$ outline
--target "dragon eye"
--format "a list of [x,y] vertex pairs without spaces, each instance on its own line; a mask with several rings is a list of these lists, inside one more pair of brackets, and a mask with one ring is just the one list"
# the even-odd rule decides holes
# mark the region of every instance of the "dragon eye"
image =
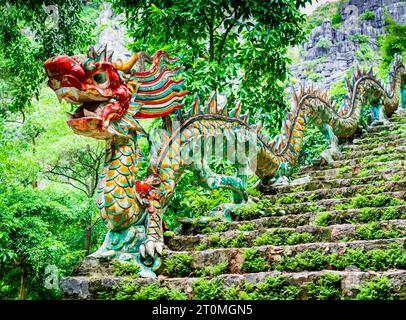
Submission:
[[107,81],[107,77],[106,73],[98,73],[93,76],[94,81],[99,84],[103,84]]

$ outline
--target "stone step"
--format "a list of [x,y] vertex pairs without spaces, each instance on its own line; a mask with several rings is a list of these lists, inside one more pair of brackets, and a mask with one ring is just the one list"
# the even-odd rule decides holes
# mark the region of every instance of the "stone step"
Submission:
[[250,231],[233,229],[228,231],[220,232],[214,232],[189,236],[176,236],[166,242],[169,249],[175,251],[188,251],[210,249],[208,248],[252,247],[264,245],[290,245],[302,243],[319,242],[333,242],[342,241],[393,238],[406,236],[406,220],[398,220],[380,221],[374,224],[347,224],[331,225],[326,227],[305,225],[292,228],[285,227],[269,228],[256,228]]
[[386,154],[376,155],[366,155],[358,157],[355,157],[351,159],[341,159],[333,162],[326,167],[336,168],[341,166],[352,165],[357,165],[369,163],[383,163],[396,160],[406,160],[406,149],[404,145],[402,152],[394,152],[392,150]]
[[[388,279],[388,283],[393,294],[397,294],[400,300],[406,299],[405,287],[406,277],[406,270],[399,270],[395,269],[381,272],[352,270],[338,271],[329,270],[315,271],[308,271],[289,273],[277,271],[240,274],[224,274],[211,278],[207,277],[203,278],[190,277],[182,278],[173,278],[159,277],[155,279],[149,279],[100,275],[92,277],[65,277],[60,285],[66,299],[80,300],[111,299],[115,292],[121,290],[121,285],[132,285],[134,289],[132,299],[151,299],[150,295],[140,296],[140,288],[144,288],[145,292],[156,291],[157,287],[167,289],[160,298],[174,297],[191,300],[224,299],[238,300],[258,298],[263,299],[270,293],[267,283],[272,283],[271,278],[276,278],[283,281],[283,285],[278,289],[272,288],[275,296],[267,298],[278,299],[286,299],[286,286],[292,289],[297,288],[294,295],[289,298],[303,300],[317,298],[313,292],[317,292],[317,284],[326,279],[333,279],[332,287],[336,287],[335,295],[336,299],[342,298],[347,299],[355,299],[358,293],[372,281],[384,278]],[[204,295],[203,285],[209,286],[214,289],[212,296]],[[263,293],[259,298],[258,293]],[[331,293],[330,298],[335,296]],[[131,299],[131,292],[128,298]],[[179,292],[184,293],[179,296]]]
[[396,121],[394,122],[392,122],[386,125],[374,126],[369,126],[366,131],[371,134],[378,132],[392,131],[396,131],[397,130],[405,127],[406,123],[406,121],[400,121],[402,122]]
[[395,126],[390,126],[386,128],[382,128],[379,130],[371,129],[373,130],[368,130],[357,137],[362,139],[368,137],[385,137],[389,134],[401,134],[405,135],[406,133],[406,124],[399,124]]
[[333,162],[327,165],[323,165],[322,167],[318,167],[313,165],[304,167],[298,172],[302,175],[309,174],[311,177],[316,176],[323,171],[329,171],[335,170],[334,172],[337,174],[352,172],[359,173],[363,169],[367,169],[373,167],[386,167],[390,168],[398,166],[406,167],[406,154],[396,154],[392,155],[388,155],[374,156],[362,159],[354,160],[353,159],[339,160]]
[[383,221],[401,219],[406,219],[406,204],[404,205],[380,207],[368,207],[360,209],[350,209],[319,212],[311,212],[300,214],[292,214],[280,216],[276,216],[264,217],[248,221],[234,221],[228,222],[220,221],[218,222],[214,221],[206,223],[188,223],[183,225],[181,231],[181,235],[193,235],[223,231],[234,230],[260,230],[277,227],[294,228],[307,225],[322,225],[326,226],[335,224],[362,223]]
[[310,201],[297,203],[283,204],[275,204],[268,200],[264,199],[255,204],[248,204],[237,209],[235,213],[235,220],[250,220],[265,216],[271,216],[291,214],[299,214],[309,212],[319,212],[354,208],[358,208],[374,206],[387,206],[404,204],[406,197],[406,190],[402,191],[380,192],[379,194],[365,195],[357,197],[323,199],[316,201]]
[[[347,267],[353,263],[358,264],[362,262],[364,269],[376,268],[387,270],[393,268],[406,268],[405,238],[399,238],[372,240],[360,240],[345,242],[317,242],[282,246],[264,245],[253,248],[225,248],[209,249],[198,251],[176,251],[166,250],[164,261],[164,275],[172,277],[180,276],[191,276],[202,273],[209,268],[221,265],[226,265],[221,273],[236,273],[257,272],[274,270],[299,271],[317,271],[325,269],[337,270]],[[385,251],[389,260],[396,256],[396,261],[383,261],[377,266],[375,260],[370,260],[372,255],[384,254]],[[297,259],[304,259],[299,266],[297,263]],[[314,260],[319,260],[319,264],[314,266]],[[349,259],[357,259],[352,261]]]
[[342,151],[345,152],[350,152],[362,150],[367,151],[365,150],[370,150],[374,149],[378,147],[382,147],[387,148],[405,145],[406,143],[406,138],[401,138],[403,139],[391,140],[387,139],[386,138],[384,142],[373,143],[363,144],[354,144],[342,145]]
[[401,152],[406,150],[406,146],[401,146],[400,148],[405,149],[400,152],[393,152],[393,150],[385,154],[374,155],[374,154],[367,155],[368,151],[359,156],[355,157],[348,158],[347,156],[322,166],[315,164],[301,167],[299,173],[304,174],[311,170],[318,169],[325,169],[325,170],[334,168],[338,168],[350,165],[353,166],[357,165],[361,165],[369,163],[373,164],[374,163],[382,163],[399,160],[406,160],[406,152]]
[[319,176],[311,180],[309,176],[304,176],[299,179],[293,179],[289,185],[275,186],[261,186],[260,189],[264,194],[277,194],[305,191],[309,191],[327,188],[333,188],[348,187],[355,184],[366,184],[397,180],[404,180],[406,177],[406,170],[402,170],[401,168],[391,168],[378,171],[375,174],[363,177],[354,177],[350,174],[346,174],[349,178],[340,179],[335,179],[328,176]]
[[[325,168],[317,170],[315,169],[312,170],[309,168],[299,172],[302,175],[308,175],[312,179],[321,177],[325,177],[328,179],[337,178],[358,177],[367,176],[370,171],[377,172],[381,172],[384,170],[391,171],[395,171],[398,169],[402,170],[406,168],[406,160],[400,159],[386,162],[382,162],[361,164],[352,166],[352,165],[343,166],[335,168]],[[297,175],[293,175],[293,178],[297,178]]]
[[401,132],[403,133],[390,133],[381,137],[367,134],[365,136],[361,136],[352,140],[350,144],[353,145],[363,145],[378,144],[383,143],[387,141],[399,140],[403,140],[406,139],[406,135],[405,132]]
[[392,148],[390,148],[386,149],[381,147],[375,148],[377,149],[362,151],[358,151],[351,153],[342,153],[341,158],[338,160],[347,160],[352,159],[356,160],[360,158],[375,156],[377,156],[388,155],[396,153],[405,155],[406,151],[406,145],[402,145]]
[[389,181],[382,183],[374,183],[354,185],[337,188],[326,188],[309,191],[294,191],[289,193],[270,195],[266,195],[265,198],[277,204],[289,204],[294,203],[316,201],[324,199],[341,198],[345,197],[346,198],[352,197],[358,195],[370,195],[385,192],[406,190],[406,180],[401,180],[399,181]]

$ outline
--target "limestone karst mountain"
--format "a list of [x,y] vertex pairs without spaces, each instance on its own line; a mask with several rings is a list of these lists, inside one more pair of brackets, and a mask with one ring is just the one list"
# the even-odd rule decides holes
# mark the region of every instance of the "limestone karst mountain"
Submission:
[[[302,81],[313,77],[312,81],[318,81],[324,86],[328,87],[334,82],[342,78],[351,67],[358,63],[364,63],[363,58],[368,59],[368,64],[379,63],[379,40],[386,33],[385,26],[385,15],[390,16],[393,20],[402,25],[406,24],[406,2],[402,0],[374,0],[370,1],[360,0],[350,0],[348,1],[331,1],[319,7],[309,18],[309,27],[315,26],[311,30],[307,38],[300,50],[300,58],[291,67],[293,76]],[[370,54],[377,56],[371,62],[371,57],[365,57]]]

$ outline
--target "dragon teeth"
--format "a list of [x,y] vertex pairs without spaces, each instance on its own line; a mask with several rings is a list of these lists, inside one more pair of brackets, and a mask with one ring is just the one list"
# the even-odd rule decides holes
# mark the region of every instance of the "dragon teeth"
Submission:
[[85,117],[98,117],[98,116],[97,114],[86,109],[83,109],[83,114],[84,112]]

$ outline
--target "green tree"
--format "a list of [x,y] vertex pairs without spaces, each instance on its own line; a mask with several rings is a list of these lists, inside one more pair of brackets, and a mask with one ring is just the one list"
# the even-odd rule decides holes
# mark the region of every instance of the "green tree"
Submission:
[[257,113],[267,128],[274,134],[277,130],[287,106],[285,101],[284,82],[287,78],[287,49],[301,42],[305,38],[301,27],[305,20],[299,9],[311,0],[253,1],[200,0],[144,1],[114,0],[114,5],[117,11],[126,13],[126,23],[129,35],[133,40],[130,47],[135,52],[142,50],[151,53],[158,49],[163,49],[180,58],[180,63],[186,67],[188,89],[199,94],[205,101],[213,91],[226,95],[230,100],[234,97],[242,101],[244,110],[250,109],[253,114]]
[[[44,173],[68,144],[74,145],[73,135],[64,122],[64,113],[69,107],[66,103],[59,107],[55,95],[49,90],[43,90],[46,78],[42,63],[51,56],[64,53],[69,54],[82,53],[93,39],[89,30],[93,24],[82,19],[82,1],[76,0],[32,1],[18,2],[0,1],[0,199],[0,298],[41,298],[54,297],[55,292],[44,290],[44,272],[47,266],[54,265],[64,274],[69,274],[85,253],[83,227],[88,225],[88,217],[96,214],[94,203],[69,187],[61,188],[61,184],[52,183],[45,178]],[[78,138],[75,143],[76,150],[86,150],[84,143]]]
[[18,3],[0,0],[0,14],[2,18],[0,22],[0,78],[3,83],[0,88],[0,95],[2,103],[0,107],[0,116],[7,116],[24,123],[25,117],[25,109],[31,107],[32,98],[38,96],[41,87],[45,79],[45,73],[43,69],[43,62],[48,58],[57,54],[71,54],[82,52],[92,39],[88,36],[93,24],[87,24],[81,19],[82,7],[82,0],[63,0],[39,1],[31,0]]
[[381,45],[381,49],[383,56],[383,63],[384,67],[388,68],[392,62],[395,54],[405,55],[406,49],[406,25],[397,24],[396,21],[385,12],[385,23],[386,21],[385,30],[387,33],[382,39]]
[[[72,186],[76,189],[84,193],[87,197],[92,206],[95,206],[94,198],[101,169],[104,159],[104,148],[99,144],[89,144],[84,148],[78,149],[77,147],[70,149],[66,149],[58,155],[58,159],[50,165],[50,167],[47,171],[49,179],[58,181]],[[87,210],[88,214],[86,218],[85,229],[86,240],[85,241],[85,255],[89,255],[92,234],[92,230],[96,223],[98,218],[93,223],[94,214],[94,210]]]

